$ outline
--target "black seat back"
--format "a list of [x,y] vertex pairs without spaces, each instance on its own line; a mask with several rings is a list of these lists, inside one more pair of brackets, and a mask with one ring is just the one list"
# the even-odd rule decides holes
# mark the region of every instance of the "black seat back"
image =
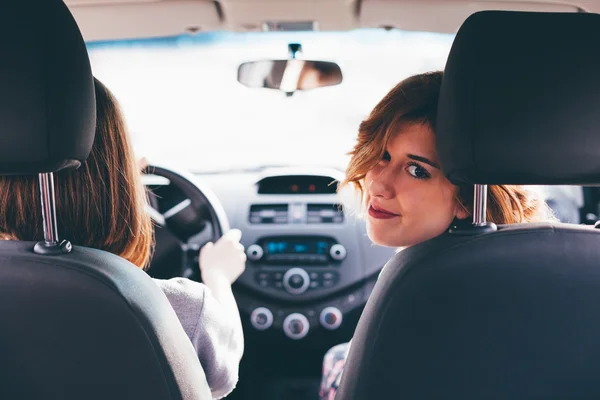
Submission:
[[164,294],[144,272],[118,256],[102,251],[74,246],[71,253],[58,256],[46,256],[33,253],[35,242],[0,241],[0,355],[0,398],[7,399],[211,399],[202,369],[192,345]]
[[364,311],[354,336],[339,395],[341,399],[595,399],[600,398],[600,351],[598,314],[600,310],[600,232],[592,229],[550,224],[527,224],[500,227],[496,233],[470,237],[447,235],[402,251],[387,264]]

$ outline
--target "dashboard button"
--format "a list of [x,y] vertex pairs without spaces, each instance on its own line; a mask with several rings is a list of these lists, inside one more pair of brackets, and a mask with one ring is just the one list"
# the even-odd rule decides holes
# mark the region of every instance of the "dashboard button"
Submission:
[[257,274],[258,279],[261,280],[267,280],[269,278],[269,274],[266,272],[261,272]]
[[334,281],[332,280],[324,280],[323,283],[323,287],[328,288],[333,287],[334,285]]
[[334,279],[335,275],[334,274],[330,272],[327,272],[323,274],[323,279],[330,280]]
[[281,289],[282,287],[283,289],[283,283],[280,281],[276,281],[274,284],[275,288]]
[[345,258],[347,253],[345,247],[340,244],[336,244],[330,247],[330,254],[331,258],[337,261],[341,261]]
[[311,281],[309,287],[312,289],[318,288],[318,282],[316,281]]
[[310,284],[310,278],[307,272],[300,268],[291,268],[284,274],[283,281],[283,286],[289,293],[294,294],[300,294],[305,292],[308,288]]
[[311,280],[315,280],[319,278],[319,274],[316,272],[311,272],[310,274],[310,278]]
[[253,260],[251,261],[256,261],[260,260],[263,256],[264,253],[262,247],[258,245],[254,244],[252,245],[251,245],[247,248],[246,252],[248,259]]
[[300,288],[304,285],[305,281],[303,277],[297,274],[296,274],[289,276],[288,282],[290,287],[296,290]]
[[283,323],[283,329],[285,334],[290,338],[296,340],[304,338],[307,334],[310,328],[310,324],[306,317],[302,314],[298,313],[293,313],[286,317]]
[[265,330],[271,327],[273,323],[273,316],[272,312],[268,309],[264,307],[259,307],[254,310],[251,314],[251,322],[254,328],[258,330]]
[[283,273],[279,272],[275,272],[273,276],[275,280],[281,280],[283,277]]
[[262,287],[268,287],[269,283],[267,280],[259,280],[259,285]]
[[335,330],[340,326],[342,322],[343,316],[340,310],[335,307],[328,307],[323,309],[320,315],[319,319],[322,326],[326,329],[331,330]]
[[352,306],[356,303],[357,299],[357,295],[353,294],[349,294],[348,296],[343,299],[343,301],[342,305],[346,307],[351,306]]

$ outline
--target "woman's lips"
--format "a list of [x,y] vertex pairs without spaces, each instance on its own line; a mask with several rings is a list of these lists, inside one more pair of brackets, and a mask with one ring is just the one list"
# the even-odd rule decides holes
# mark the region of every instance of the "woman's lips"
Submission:
[[398,217],[401,215],[393,213],[381,208],[377,207],[372,204],[371,203],[368,209],[368,214],[372,217],[378,219],[389,219],[393,218]]

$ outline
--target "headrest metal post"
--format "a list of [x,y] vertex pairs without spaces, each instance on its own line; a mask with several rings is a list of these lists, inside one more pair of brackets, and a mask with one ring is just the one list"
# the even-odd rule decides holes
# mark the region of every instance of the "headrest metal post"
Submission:
[[59,241],[56,218],[55,197],[53,173],[39,173],[39,180],[41,197],[42,213],[44,228],[44,240],[48,246],[57,245]]
[[487,185],[480,185],[476,184],[474,187],[474,196],[473,219],[473,226],[486,226],[487,197]]
[[56,212],[55,202],[54,177],[53,173],[38,173],[40,189],[43,222],[44,236],[44,242],[38,242],[34,248],[34,252],[45,255],[56,255],[71,252],[72,246],[70,242],[66,240],[60,242],[58,234]]
[[454,235],[469,236],[493,232],[497,231],[497,227],[494,223],[486,221],[487,201],[487,185],[476,184],[474,187],[474,197],[472,223],[468,225],[468,220],[464,220],[464,223],[459,222],[450,227],[449,233]]

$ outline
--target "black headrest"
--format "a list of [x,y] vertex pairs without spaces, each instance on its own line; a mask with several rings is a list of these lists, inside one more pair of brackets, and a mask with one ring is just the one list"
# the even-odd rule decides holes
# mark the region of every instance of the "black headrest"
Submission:
[[585,184],[600,183],[600,50],[600,15],[485,11],[474,14],[465,21],[456,36],[446,66],[441,89],[436,128],[439,159],[446,175],[454,183],[507,184]]
[[78,167],[88,156],[94,139],[95,123],[95,101],[93,79],[86,47],[80,32],[70,12],[61,0],[2,0],[0,9],[0,174],[33,174],[41,172],[52,172],[67,168]]

